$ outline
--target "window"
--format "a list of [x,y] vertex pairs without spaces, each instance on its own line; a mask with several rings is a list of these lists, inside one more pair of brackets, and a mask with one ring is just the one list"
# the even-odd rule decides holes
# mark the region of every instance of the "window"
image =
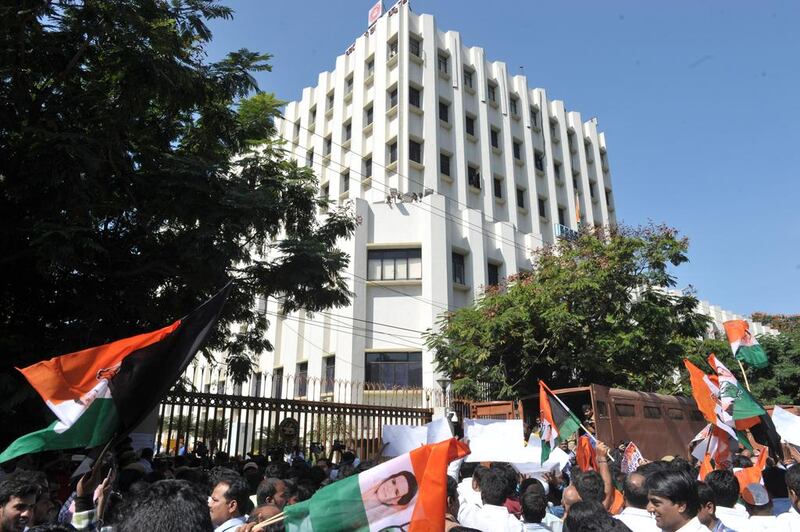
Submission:
[[503,197],[502,190],[502,179],[496,177],[494,178],[493,179],[493,193],[495,198],[503,199],[501,198]]
[[342,173],[341,176],[341,192],[346,194],[349,190],[350,180],[350,176],[349,171]]
[[324,378],[323,389],[323,393],[331,393],[334,391],[335,371],[335,356],[330,356],[323,358],[323,370]]
[[558,213],[558,223],[562,225],[566,225],[566,220],[565,209],[562,207],[558,207],[557,211]]
[[323,155],[327,156],[331,154],[332,148],[332,137],[333,136],[329,135],[324,139],[323,151]]
[[304,397],[307,395],[308,373],[308,365],[307,361],[302,363],[298,363],[296,367],[295,380],[295,395],[299,397]]
[[398,91],[397,87],[394,87],[388,90],[388,108],[390,109],[396,106],[398,102]]
[[496,128],[491,128],[490,133],[491,145],[495,148],[499,148],[499,130],[495,129]]
[[488,263],[487,270],[488,284],[494,286],[499,284],[499,266],[492,263]]
[[556,180],[560,180],[562,176],[562,167],[561,163],[557,162],[554,161],[554,175]]
[[421,41],[413,37],[409,39],[409,50],[411,54],[417,57],[421,57]]
[[595,183],[590,183],[590,196],[592,199],[593,201],[595,198]]
[[541,151],[536,150],[534,154],[534,161],[536,170],[544,172],[544,155]]
[[518,115],[518,101],[516,97],[510,95],[509,100],[509,108],[512,115]]
[[226,381],[224,380],[219,380],[217,383],[217,394],[224,394],[225,392]]
[[539,217],[546,218],[546,200],[542,198],[538,198],[537,201],[537,205]]
[[263,376],[261,372],[254,373],[250,383],[250,396],[258,397],[261,393],[261,383]]
[[606,403],[603,401],[596,401],[596,414],[600,417],[606,417],[608,416],[608,412]]
[[572,180],[573,184],[573,188],[575,192],[578,192],[578,182],[577,177],[573,176]]
[[321,197],[326,200],[328,200],[330,196],[330,187],[329,183],[327,183],[322,186],[321,191]]
[[346,142],[350,140],[351,140],[352,134],[352,125],[350,121],[349,121],[344,124],[343,129],[343,140]]
[[397,161],[397,142],[395,141],[388,145],[388,149],[389,163],[393,163]]
[[364,178],[368,178],[372,176],[372,159],[373,158],[369,157],[364,159],[363,164],[363,176]]
[[481,188],[480,183],[480,176],[478,168],[474,166],[470,165],[468,168],[468,184],[473,187],[479,189]]
[[352,74],[346,78],[345,83],[345,93],[348,94],[352,93],[353,87],[353,76]]
[[516,202],[518,207],[524,209],[525,207],[525,189],[518,187],[516,189]]
[[387,60],[390,60],[396,56],[398,52],[398,42],[396,36],[393,40],[388,43],[387,56]]
[[397,386],[422,387],[422,352],[384,352],[382,353],[366,353],[365,368],[366,382],[378,383]]
[[311,149],[307,151],[306,156],[306,166],[312,166],[313,164],[314,155],[314,151],[315,150]]
[[513,155],[515,159],[520,160],[522,159],[521,155],[521,151],[522,145],[520,141],[513,141]]
[[539,128],[539,114],[537,109],[531,106],[530,110],[530,114],[531,126],[535,128]]
[[551,121],[550,124],[550,135],[552,140],[558,139],[558,123],[555,121]]
[[635,416],[635,409],[634,405],[630,404],[615,404],[615,410],[617,415],[621,417],[631,417]]
[[449,176],[451,175],[450,170],[450,156],[445,153],[440,153],[440,160],[439,158],[440,166],[440,172],[444,175]]
[[439,53],[437,59],[437,64],[439,72],[443,74],[448,74],[449,69],[448,66],[449,59],[447,55]]
[[575,136],[574,132],[569,132],[568,135],[568,146],[570,150],[571,154],[576,152],[575,145]]
[[365,109],[364,114],[364,118],[365,126],[371,125],[373,123],[374,117],[374,112],[373,105],[371,104]]
[[294,137],[299,137],[301,125],[299,119],[294,125]]
[[277,398],[281,398],[282,394],[283,386],[283,368],[276,368],[273,374],[272,391],[273,397]]
[[673,408],[668,408],[667,411],[667,415],[670,419],[677,420],[683,420],[684,418],[684,414],[682,410],[681,409]]
[[474,136],[475,132],[475,121],[474,117],[467,115],[465,119],[465,125],[466,133]]
[[610,191],[607,189],[605,189],[605,196],[606,204],[610,206],[611,205],[610,196]]
[[438,106],[439,113],[439,119],[445,123],[449,123],[449,104],[443,101],[439,101],[439,108]]
[[473,72],[465,67],[463,76],[464,78],[464,85],[472,90],[473,86]]
[[375,64],[374,59],[372,57],[367,60],[366,65],[366,77],[368,78],[374,75],[374,68]]
[[207,383],[205,383],[203,387],[203,392],[206,393],[211,393],[211,383],[209,382]]
[[452,278],[453,282],[459,284],[464,285],[466,284],[465,257],[464,255],[456,252],[452,252]]
[[417,107],[421,107],[421,91],[417,88],[413,87],[409,87],[409,102],[411,106]]
[[333,90],[327,95],[326,104],[326,111],[329,111],[333,109],[334,103],[334,98],[335,94]]
[[409,140],[409,159],[417,163],[422,163],[422,144],[419,142],[413,140]]
[[422,275],[421,258],[421,249],[417,248],[409,249],[381,250],[368,250],[368,280],[416,280],[421,279]]
[[645,405],[643,408],[643,413],[645,418],[650,419],[657,419],[661,418],[661,409],[656,406],[649,406]]
[[489,83],[487,87],[487,98],[492,102],[496,102],[496,88],[494,84],[490,83]]

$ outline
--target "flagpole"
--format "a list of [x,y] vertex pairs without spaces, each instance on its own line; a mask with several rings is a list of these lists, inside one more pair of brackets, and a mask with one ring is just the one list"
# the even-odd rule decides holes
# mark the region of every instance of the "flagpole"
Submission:
[[747,390],[750,391],[750,387],[745,369],[741,361],[742,360],[736,359],[739,365],[742,372]]

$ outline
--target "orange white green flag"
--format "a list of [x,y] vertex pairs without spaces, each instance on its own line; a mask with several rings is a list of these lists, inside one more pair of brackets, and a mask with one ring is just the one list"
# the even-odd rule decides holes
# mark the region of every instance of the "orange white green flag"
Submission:
[[539,394],[542,450],[541,459],[542,464],[547,461],[551,452],[563,441],[565,441],[578,431],[581,426],[580,421],[564,403],[551,391],[543,381],[539,381]]
[[732,416],[737,430],[744,430],[760,423],[760,416],[766,415],[766,411],[762,408],[754,398],[738,381],[731,371],[712,353],[708,358],[708,363],[716,371],[719,388],[719,400],[722,408]]
[[768,366],[768,359],[766,353],[749,330],[749,324],[744,320],[731,320],[723,323],[733,353],[736,359],[745,362],[749,365],[756,368],[762,368]]
[[405,532],[436,531],[444,530],[446,506],[447,464],[469,454],[469,448],[464,443],[452,438],[439,443],[426,445],[355,475],[342,479],[319,490],[310,499],[294,505],[286,506],[284,522],[287,532],[401,531]]

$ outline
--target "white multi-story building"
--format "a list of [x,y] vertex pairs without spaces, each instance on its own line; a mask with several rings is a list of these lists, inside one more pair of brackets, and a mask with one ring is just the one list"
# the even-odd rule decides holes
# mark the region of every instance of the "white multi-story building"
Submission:
[[[549,99],[544,89],[530,87],[526,77],[509,73],[505,63],[488,59],[482,48],[465,46],[459,32],[438,30],[433,16],[413,14],[405,0],[401,0],[337,59],[333,71],[320,73],[317,86],[305,88],[300,99],[288,104],[278,129],[294,159],[313,168],[320,181],[320,194],[339,202],[350,202],[361,222],[352,238],[341,245],[352,256],[347,275],[354,297],[349,307],[314,314],[280,315],[278,301],[265,302],[274,352],[261,356],[262,373],[437,388],[433,353],[425,348],[423,332],[435,327],[441,313],[469,304],[487,286],[530,267],[532,251],[576,230],[579,224],[604,225],[616,222],[604,134],[598,131],[596,119],[584,121],[578,112],[567,111],[562,101]],[[304,387],[294,395],[317,395]]]

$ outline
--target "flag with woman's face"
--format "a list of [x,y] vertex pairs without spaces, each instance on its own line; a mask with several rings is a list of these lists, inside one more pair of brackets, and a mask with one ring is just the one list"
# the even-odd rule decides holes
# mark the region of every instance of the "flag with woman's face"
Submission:
[[318,491],[311,499],[285,508],[286,520],[286,530],[290,532],[327,531],[413,532],[418,531],[441,530],[444,525],[447,478],[447,465],[451,461],[465,456],[470,452],[466,445],[453,439],[439,443],[424,446],[369,469],[359,474],[335,482]]

